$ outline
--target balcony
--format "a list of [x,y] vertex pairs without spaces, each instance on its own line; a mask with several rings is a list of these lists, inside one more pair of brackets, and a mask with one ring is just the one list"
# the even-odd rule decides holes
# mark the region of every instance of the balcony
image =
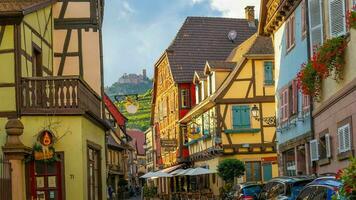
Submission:
[[25,115],[74,115],[76,114],[81,115],[86,113],[94,115],[96,117],[101,118],[101,101],[99,96],[80,78],[76,76],[62,76],[58,77],[30,77],[21,79],[21,113]]

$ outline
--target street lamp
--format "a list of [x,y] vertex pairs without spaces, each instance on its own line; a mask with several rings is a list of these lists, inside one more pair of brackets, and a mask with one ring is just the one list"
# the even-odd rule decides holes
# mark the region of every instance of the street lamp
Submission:
[[[255,104],[251,109],[251,113],[255,120],[259,121],[262,119],[259,116],[259,109]],[[269,125],[276,126],[276,117],[274,116],[270,117],[264,117],[263,116],[262,121]]]

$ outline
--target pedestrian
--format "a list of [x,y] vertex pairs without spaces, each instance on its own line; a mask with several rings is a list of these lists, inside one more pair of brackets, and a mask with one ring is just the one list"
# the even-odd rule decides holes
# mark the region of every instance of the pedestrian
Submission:
[[108,198],[109,200],[113,200],[113,195],[114,191],[111,185],[109,185],[108,188]]

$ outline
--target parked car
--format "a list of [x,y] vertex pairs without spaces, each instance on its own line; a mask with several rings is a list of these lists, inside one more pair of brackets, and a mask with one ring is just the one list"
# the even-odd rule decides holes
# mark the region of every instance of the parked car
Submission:
[[260,194],[258,199],[261,200],[295,200],[300,191],[304,188],[303,187],[314,180],[314,178],[309,176],[300,176],[298,177],[282,177],[274,178],[267,182],[264,186]]
[[238,200],[257,200],[260,193],[262,191],[263,185],[259,183],[245,183],[237,185],[236,189],[235,198],[236,196]]
[[[321,177],[316,179],[310,183],[306,185],[296,198],[296,200],[332,200],[332,196],[336,194],[336,192],[342,185],[342,183],[334,177]],[[337,198],[339,199],[343,199],[345,198],[339,197]]]

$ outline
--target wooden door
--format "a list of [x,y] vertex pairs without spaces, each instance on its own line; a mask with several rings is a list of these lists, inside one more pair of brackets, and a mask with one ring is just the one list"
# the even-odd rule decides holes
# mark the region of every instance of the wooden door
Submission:
[[62,162],[55,162],[47,163],[40,161],[32,161],[29,165],[29,179],[30,195],[29,199],[40,200],[63,200],[62,181],[62,168],[61,170]]

